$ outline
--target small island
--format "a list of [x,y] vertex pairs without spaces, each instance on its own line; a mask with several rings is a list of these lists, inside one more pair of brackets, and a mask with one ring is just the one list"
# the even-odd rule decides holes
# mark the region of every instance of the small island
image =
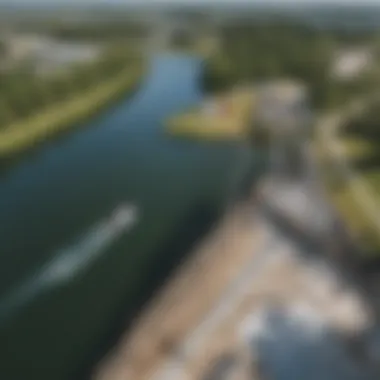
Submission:
[[212,96],[206,99],[200,106],[195,109],[189,110],[168,120],[166,130],[171,136],[195,139],[208,140],[233,140],[244,139],[251,133],[252,129],[253,114],[255,109],[256,99],[254,91],[251,87],[239,87],[225,93]]

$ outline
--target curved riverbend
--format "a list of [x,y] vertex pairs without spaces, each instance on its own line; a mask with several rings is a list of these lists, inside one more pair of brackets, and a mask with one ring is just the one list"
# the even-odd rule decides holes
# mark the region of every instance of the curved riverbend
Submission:
[[[119,317],[134,314],[143,294],[147,296],[163,272],[176,262],[186,243],[192,241],[215,216],[215,207],[221,207],[233,195],[252,164],[252,151],[236,143],[211,144],[176,141],[165,136],[163,121],[170,115],[200,103],[203,95],[201,85],[202,62],[196,58],[183,55],[166,55],[153,58],[148,77],[136,95],[113,106],[84,128],[42,148],[16,167],[0,180],[0,230],[2,274],[0,278],[0,377],[8,380],[26,378],[72,380],[79,368],[94,355],[95,348],[104,343]],[[125,204],[132,204],[138,210],[133,222],[124,224],[119,218],[116,222],[112,215]]]

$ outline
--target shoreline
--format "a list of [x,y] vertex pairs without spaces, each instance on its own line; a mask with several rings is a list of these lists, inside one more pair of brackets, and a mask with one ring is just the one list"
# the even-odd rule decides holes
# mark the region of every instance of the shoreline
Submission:
[[170,117],[166,122],[166,132],[169,136],[191,140],[210,141],[240,141],[248,139],[253,129],[253,116],[255,108],[255,93],[253,89],[247,88],[235,88],[230,91],[219,94],[211,95],[195,108]]
[[[150,300],[130,327],[125,330],[119,340],[97,364],[91,378],[95,380],[112,379],[121,379],[129,376],[137,380],[151,376],[170,351],[175,350],[176,345],[199,323],[212,305],[213,300],[218,299],[224,289],[226,282],[235,275],[241,264],[247,260],[251,253],[250,248],[260,236],[260,232],[252,234],[251,223],[245,223],[250,217],[247,207],[251,208],[255,202],[251,198],[237,203],[223,216],[206,236],[198,242],[188,255],[188,259],[181,263],[167,282],[163,286],[155,297]],[[200,299],[198,289],[193,287],[194,280],[207,290]],[[180,300],[185,298],[189,301],[185,307]],[[162,326],[159,332],[155,328],[157,324]]]
[[[33,149],[37,159],[25,171],[16,169],[15,178],[22,178],[30,173],[29,179],[41,189],[36,200],[32,199],[33,194],[24,196],[34,204],[50,202],[58,205],[51,210],[60,215],[80,216],[82,212],[91,220],[93,211],[95,216],[103,213],[101,204],[106,197],[110,203],[119,202],[120,194],[136,201],[134,194],[124,194],[132,179],[147,175],[151,179],[151,168],[144,165],[138,170],[128,162],[129,157],[136,157],[134,148],[135,140],[126,138],[121,141],[119,133],[114,133],[114,122],[123,124],[140,120],[154,139],[141,139],[140,152],[153,142],[165,148],[157,163],[157,173],[166,173],[176,181],[175,174],[184,182],[191,173],[198,186],[193,188],[180,185],[174,188],[172,194],[178,196],[178,201],[173,204],[166,192],[167,183],[157,188],[165,198],[146,206],[146,216],[152,215],[152,224],[146,224],[146,232],[140,232],[129,249],[129,241],[121,241],[101,265],[95,265],[87,275],[70,286],[43,300],[46,310],[51,310],[51,315],[45,322],[43,316],[36,321],[29,321],[29,311],[21,316],[27,326],[37,326],[48,333],[39,337],[39,344],[32,353],[25,352],[26,366],[15,370],[20,374],[39,373],[44,377],[83,379],[87,377],[98,361],[116,342],[144,305],[149,302],[192,250],[192,245],[211,228],[234,193],[238,180],[236,175],[228,175],[223,168],[227,158],[236,159],[236,165],[242,160],[246,161],[246,154],[237,153],[236,148],[208,150],[208,146],[191,147],[186,155],[180,154],[178,162],[172,163],[182,143],[162,138],[162,119],[184,104],[193,104],[194,96],[201,99],[201,95],[194,91],[195,82],[199,77],[200,63],[189,56],[190,65],[183,65],[183,59],[172,58],[167,64],[174,67],[183,66],[174,82],[170,71],[162,67],[162,62],[157,62],[159,69],[141,84],[142,89],[129,101],[124,98],[76,130],[56,142],[46,142],[42,147]],[[79,132],[80,137],[89,133],[96,136],[95,142],[102,144],[103,135],[111,137],[103,147],[110,154],[97,155],[97,147],[89,148],[91,155],[87,165],[77,167],[70,157],[71,152],[70,146],[75,145],[74,152],[87,151],[88,138],[76,138]],[[71,198],[67,198],[65,192],[48,191],[57,179],[63,182],[72,178],[72,173],[80,175],[86,168],[95,169],[88,178],[82,175],[74,191],[80,207],[71,207]],[[70,337],[56,327],[67,314],[61,312],[67,307],[61,300],[57,305],[58,296],[67,301],[68,306],[83,299],[88,305],[73,323],[68,313]],[[55,172],[51,178],[38,171],[46,167],[40,162],[54,160],[54,154],[44,154],[45,150],[56,150],[62,155],[60,162],[49,167],[49,172]],[[142,203],[149,196],[151,180],[142,180],[137,190]],[[45,351],[50,344],[49,329],[56,331],[63,343],[59,347]],[[56,364],[46,368],[37,368],[33,365],[44,350],[49,363],[56,359]],[[117,182],[102,181],[106,166],[111,169],[117,164]],[[17,352],[18,340],[22,338],[16,325],[15,330],[7,329],[4,335],[15,336],[11,345]],[[173,94],[181,94],[179,101],[169,92],[169,98],[160,103],[160,93],[173,85]],[[23,188],[18,187],[12,200],[23,206]],[[128,136],[136,136],[142,130],[140,123],[134,128],[128,128]],[[149,81],[160,76],[159,86],[150,93]],[[34,213],[45,212],[37,207],[25,216],[32,224]],[[99,116],[102,120],[99,127],[104,133],[93,132],[93,126]],[[168,220],[162,225],[157,213],[167,213]],[[87,203],[87,182],[94,198]],[[152,118],[143,116],[152,103]],[[135,101],[148,88],[144,101]],[[13,363],[10,359],[4,371],[12,370]],[[136,256],[136,268],[141,268],[143,276],[136,273],[134,258]],[[167,199],[169,207],[161,208],[161,203]],[[3,215],[14,214],[10,206]],[[58,225],[52,229],[53,233],[63,228]],[[151,242],[146,243],[145,233],[150,236]],[[165,108],[158,111],[156,105],[161,105]],[[69,347],[76,341],[79,347]],[[88,327],[82,332],[81,323]],[[200,162],[204,163],[202,168],[196,167]],[[25,351],[20,346],[21,358]],[[183,167],[190,171],[184,175]],[[99,164],[102,170],[95,170]],[[69,200],[66,208],[64,201]],[[108,280],[111,273],[112,281]]]
[[17,155],[24,153],[35,145],[54,138],[55,136],[79,126],[82,122],[98,113],[113,102],[130,92],[132,93],[141,81],[145,70],[145,64],[138,67],[127,67],[117,75],[98,84],[71,99],[51,107],[33,116],[21,121],[12,124],[0,132],[0,160],[4,160],[12,158]]

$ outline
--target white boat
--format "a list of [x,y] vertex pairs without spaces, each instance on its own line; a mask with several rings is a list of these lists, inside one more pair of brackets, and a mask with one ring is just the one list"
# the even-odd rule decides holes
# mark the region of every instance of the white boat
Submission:
[[112,215],[111,220],[112,221],[112,225],[116,226],[120,228],[124,228],[135,223],[137,219],[138,215],[138,209],[136,205],[130,204],[123,204],[116,209]]

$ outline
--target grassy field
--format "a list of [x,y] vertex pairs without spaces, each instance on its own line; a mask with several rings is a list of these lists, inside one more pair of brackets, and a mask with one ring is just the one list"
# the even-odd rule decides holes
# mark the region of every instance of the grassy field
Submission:
[[[347,163],[352,169],[356,176],[352,178],[344,178],[335,165],[331,152],[324,143],[320,141],[318,146],[319,154],[324,170],[326,187],[333,203],[344,220],[353,237],[357,239],[363,249],[363,253],[368,257],[380,256],[380,236],[378,228],[366,211],[363,208],[357,195],[353,190],[354,181],[360,181],[369,190],[369,194],[380,208],[380,194],[378,190],[380,187],[380,164],[376,164],[371,158],[376,156],[376,144],[367,139],[356,137],[352,137],[344,135],[338,140],[343,147]],[[366,162],[372,162],[373,166],[367,167],[362,164]]]
[[252,116],[254,104],[254,99],[253,92],[249,90],[236,90],[227,94],[216,96],[209,100],[212,104],[212,111],[204,110],[209,106],[205,104],[194,110],[190,110],[180,115],[172,117],[167,123],[167,132],[173,136],[194,139],[208,140],[215,141],[241,139],[247,137],[251,131],[252,127]]
[[136,65],[133,67],[127,67],[122,71],[113,77],[106,80],[96,85],[68,100],[63,102],[49,107],[35,115],[14,123],[0,131],[0,158],[7,157],[23,151],[46,139],[75,126],[87,118],[97,113],[101,109],[119,97],[131,91],[133,91],[141,79],[144,69],[143,65]]
[[330,190],[330,195],[340,214],[345,221],[348,228],[352,235],[360,244],[363,249],[363,253],[368,257],[380,255],[380,239],[377,228],[371,221],[368,215],[363,210],[358,202],[357,203],[356,197],[350,188],[348,183],[338,190]]
[[[349,164],[358,175],[358,179],[365,185],[378,208],[380,208],[380,161],[378,161],[377,144],[373,141],[367,139],[353,138],[350,137],[342,139],[342,143],[345,148],[346,157]],[[354,207],[352,204],[357,204],[350,218],[353,225],[358,226],[357,228],[363,237],[363,241],[370,251],[380,255],[380,234],[378,229],[363,210],[354,199],[348,198],[341,209],[349,210]],[[353,197],[351,193],[351,198]]]
[[364,182],[379,206],[380,208],[380,159],[378,155],[378,145],[376,141],[369,139],[354,137],[345,137],[340,140],[344,149],[346,158],[349,165],[359,175],[359,179]]
[[344,147],[345,155],[352,165],[354,162],[352,161],[358,160],[362,158],[367,157],[375,152],[375,147],[373,143],[367,139],[356,137],[355,138],[351,137],[344,137],[341,141]]

